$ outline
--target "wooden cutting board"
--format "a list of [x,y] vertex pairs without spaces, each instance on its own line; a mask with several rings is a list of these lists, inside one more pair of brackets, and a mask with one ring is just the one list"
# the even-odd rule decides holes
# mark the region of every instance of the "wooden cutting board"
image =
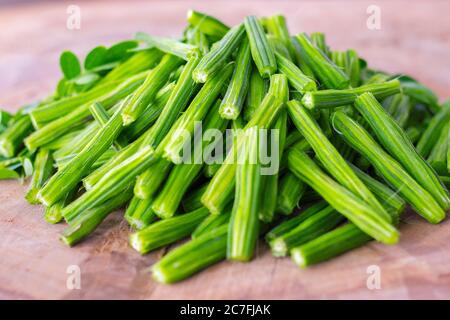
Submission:
[[[402,238],[398,245],[390,247],[373,243],[325,263],[303,270],[298,269],[289,259],[274,259],[262,242],[255,260],[247,264],[227,262],[220,263],[183,282],[171,286],[161,285],[151,280],[148,269],[166,250],[161,250],[142,257],[127,245],[128,227],[121,218],[122,212],[113,213],[88,239],[71,250],[57,240],[64,225],[49,225],[42,219],[43,207],[28,205],[22,198],[27,187],[15,181],[2,181],[0,185],[0,299],[44,299],[112,298],[123,299],[253,299],[311,299],[324,298],[351,299],[450,298],[450,224],[448,220],[437,226],[427,224],[411,211],[405,215],[401,226]],[[195,8],[218,16],[230,24],[238,23],[247,14],[266,15],[283,12],[287,17],[291,32],[325,31],[331,47],[340,50],[353,47],[374,67],[397,73],[403,72],[418,78],[437,92],[441,98],[450,98],[450,21],[444,15],[450,8],[448,1],[435,1],[431,4],[417,1],[315,1],[308,2],[280,1],[240,1],[201,2],[175,1],[122,2],[78,1],[81,11],[81,30],[67,30],[66,25],[68,3],[26,4],[2,7],[0,11],[0,53],[0,107],[13,110],[52,91],[59,77],[58,57],[61,50],[70,49],[82,55],[97,44],[108,44],[132,36],[137,30],[159,35],[179,35],[185,24],[184,17],[188,8]],[[377,4],[381,10],[381,30],[369,30],[366,25],[368,15],[366,11],[370,4]],[[68,289],[67,282],[72,265],[80,269],[81,289]],[[375,269],[380,271],[380,289],[374,288],[371,273]]]

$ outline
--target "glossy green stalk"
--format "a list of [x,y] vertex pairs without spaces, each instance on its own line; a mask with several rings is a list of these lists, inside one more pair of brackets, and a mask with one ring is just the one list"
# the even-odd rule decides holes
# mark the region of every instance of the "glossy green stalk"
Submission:
[[269,87],[267,79],[263,79],[256,68],[253,68],[250,79],[249,89],[248,91],[246,104],[244,108],[244,120],[249,121],[258,107],[259,107],[267,92]]
[[332,90],[334,89],[306,92],[302,99],[302,104],[309,109],[324,108],[334,108],[354,103],[357,97],[363,93],[370,92],[380,99],[399,93],[401,89],[399,80],[392,80],[387,82],[371,84],[349,89],[339,90]]
[[[85,178],[85,186],[94,185],[103,175],[133,154],[142,146],[150,145],[154,147],[158,146],[189,102],[191,97],[196,90],[197,85],[192,79],[192,72],[200,61],[200,57],[192,57],[184,67],[177,83],[170,96],[168,101],[154,125],[140,138],[138,142],[130,144],[125,151],[116,157],[105,166],[89,177]],[[159,186],[162,180],[164,179],[170,168],[170,163],[162,159],[151,166],[152,170],[148,170],[138,177],[135,188],[135,192],[138,197],[142,199],[149,198]]]
[[291,57],[289,52],[287,48],[281,40],[271,35],[267,35],[267,39],[275,55],[277,53],[289,61],[293,61],[293,58]]
[[290,116],[295,125],[315,152],[316,156],[329,173],[340,183],[346,188],[357,196],[378,212],[379,216],[389,222],[392,220],[390,216],[372,193],[349,166],[345,160],[327,138],[318,125],[301,104],[294,100],[287,103]]
[[48,207],[58,201],[78,184],[94,163],[107,149],[109,149],[120,133],[122,129],[121,116],[121,112],[126,101],[126,99],[122,105],[108,121],[106,125],[98,130],[89,143],[68,163],[54,175],[50,179],[47,184],[43,187],[38,196],[40,201]]
[[410,127],[405,130],[405,133],[408,137],[411,142],[411,143],[415,144],[418,141],[422,134],[422,131],[417,127]]
[[286,136],[285,148],[288,148],[302,140],[303,140],[303,136],[301,134],[298,130],[294,129],[288,133],[287,138]]
[[435,172],[417,152],[402,129],[398,125],[385,111],[372,94],[366,93],[357,98],[355,105],[357,109],[363,116],[366,121],[370,126],[380,142],[384,147],[411,175],[421,186],[431,194],[445,211],[450,208],[450,198],[448,192],[444,187]]
[[[212,214],[218,214],[222,212],[228,203],[232,200],[235,183],[236,164],[235,155],[240,151],[240,146],[237,145],[232,147],[223,164],[211,180],[209,185],[202,197],[202,203],[209,209]],[[244,129],[245,130],[256,126],[261,129],[265,129],[269,128],[277,117],[282,108],[283,104],[278,98],[271,94],[267,94],[259,107],[251,119],[246,125]]]
[[279,71],[287,76],[290,85],[300,93],[303,94],[307,91],[315,91],[317,88],[315,81],[307,76],[303,74],[303,72],[293,63],[278,53],[275,53],[277,61]]
[[270,245],[272,253],[275,257],[282,257],[288,255],[291,249],[312,240],[334,228],[345,219],[341,214],[336,211],[333,207],[327,206],[299,223],[296,227],[286,233],[283,234],[270,241]]
[[198,47],[185,43],[183,43],[177,40],[165,37],[161,37],[151,36],[149,34],[141,32],[136,33],[136,38],[144,42],[151,47],[155,47],[164,53],[173,55],[178,57],[186,61],[188,61],[191,57],[196,55],[200,55],[200,51]]
[[[260,221],[261,220],[268,223],[274,219],[277,207],[278,194],[279,168],[275,173],[261,176],[261,186],[259,214]],[[275,150],[275,154],[271,154],[272,157],[278,157],[278,161],[280,164],[282,154],[283,154],[286,137],[287,125],[287,113],[284,109],[280,114],[277,120],[271,129],[272,130],[277,130],[278,134],[274,135],[279,137],[270,143],[276,143]],[[273,145],[270,150],[274,150]]]
[[106,110],[100,103],[96,102],[90,106],[90,110],[91,114],[96,122],[101,126],[104,126],[108,121],[110,117],[107,111]]
[[264,20],[264,24],[270,34],[274,35],[278,39],[283,42],[283,43],[289,52],[290,57],[295,57],[295,49],[292,43],[291,37],[287,26],[285,17],[281,15],[274,15],[269,17]]
[[293,261],[299,266],[303,268],[313,264],[327,260],[350,250],[358,247],[372,240],[371,237],[363,232],[356,226],[352,223],[347,224],[320,236],[307,243],[292,249],[290,253]]
[[411,177],[399,163],[378,145],[378,144],[368,133],[364,128],[342,112],[339,111],[334,114],[333,122],[336,129],[352,147],[360,153],[375,167],[377,171],[400,194],[419,214],[432,223],[437,223],[445,218],[445,213],[430,193]]
[[408,96],[401,94],[397,94],[386,99],[383,103],[383,105],[388,113],[394,118],[400,127],[404,128],[407,124],[411,110],[411,106],[410,99]]
[[102,166],[88,175],[88,176],[83,179],[83,185],[87,191],[90,189],[99,181],[110,171],[136,153],[140,148],[145,137],[146,136],[142,136],[131,143],[126,147],[122,149],[113,157],[106,163]]
[[26,115],[21,116],[6,128],[4,132],[0,134],[0,155],[1,155],[7,158],[11,158],[15,156],[23,145],[23,139],[27,136],[33,131],[33,127],[29,116]]
[[182,280],[207,267],[208,266],[225,259],[227,242],[228,226],[223,226],[209,232],[178,247],[171,251],[158,262],[152,266],[153,278],[157,281],[163,283],[172,283]]
[[182,200],[182,206],[185,212],[188,212],[193,211],[203,206],[201,202],[201,198],[203,194],[206,191],[208,184],[206,183],[193,190],[189,190],[185,195]]
[[292,214],[299,203],[306,190],[306,185],[291,172],[287,172],[281,179],[279,183],[279,189],[277,195],[277,204],[275,212],[284,215],[288,215]]
[[245,29],[242,23],[230,29],[220,41],[213,45],[210,51],[203,57],[193,73],[193,78],[196,82],[203,83],[207,82],[218,71],[225,66],[231,55],[241,42],[245,34]]
[[325,201],[321,201],[314,204],[302,211],[297,215],[289,219],[283,221],[276,226],[268,232],[267,232],[265,236],[265,240],[269,243],[277,238],[278,238],[294,229],[304,221],[327,207],[329,206]]
[[76,196],[80,188],[76,187],[72,190],[72,191],[66,194],[62,199],[58,201],[54,204],[50,206],[45,208],[44,218],[48,223],[52,224],[56,224],[62,221],[63,219],[62,212],[63,208],[71,202]]
[[340,89],[347,88],[349,84],[349,77],[326,56],[323,52],[313,45],[311,41],[306,34],[298,34],[296,38],[300,46],[300,54],[303,59],[312,70],[315,75],[326,88],[331,89]]
[[149,199],[153,197],[169,174],[172,167],[173,167],[172,163],[158,156],[154,163],[151,164],[143,173],[138,176],[135,184],[134,191],[135,196],[141,199]]
[[176,82],[171,82],[162,88],[155,97],[155,101],[146,108],[141,116],[131,125],[126,128],[123,133],[128,139],[134,140],[140,136],[152,126],[159,117],[168,102],[171,95],[176,86]]
[[160,61],[163,56],[162,52],[155,48],[150,49],[141,51],[136,53],[131,57],[125,61],[121,63],[107,74],[103,79],[101,79],[98,85],[109,82],[118,80],[122,80],[129,77],[139,73],[150,69],[155,67]]
[[251,71],[251,59],[249,41],[245,38],[241,43],[236,59],[235,68],[226,92],[219,110],[221,116],[226,119],[237,119],[241,111],[248,90]]
[[131,200],[125,212],[124,218],[134,230],[141,230],[149,225],[155,220],[156,216],[154,212],[151,208],[154,199],[141,199],[134,196]]
[[[218,100],[208,113],[201,131],[195,132],[193,146],[189,151],[193,153],[189,158],[185,158],[182,163],[173,168],[164,185],[153,202],[152,209],[160,218],[164,219],[172,217],[180,205],[182,199],[187,190],[199,175],[204,163],[203,154],[203,150],[209,145],[208,141],[204,141],[203,132],[207,132],[207,130],[218,130],[223,133],[227,125],[228,121],[222,118],[219,114],[220,99]],[[220,141],[214,141],[215,144]]]
[[331,54],[330,58],[333,63],[342,70],[348,75],[345,68],[346,68],[346,53],[341,51],[332,51]]
[[137,232],[130,235],[129,240],[131,246],[141,254],[145,254],[160,247],[173,243],[191,234],[195,229],[209,214],[206,208],[201,208],[195,211],[170,218],[158,221]]
[[[271,222],[274,218],[277,205],[277,200],[279,171],[279,167],[278,170],[270,174],[261,176],[261,187],[259,213],[259,219],[266,223]],[[284,148],[286,138],[287,126],[287,112],[283,110],[267,134],[267,138],[271,138],[269,141],[264,147],[271,150],[271,157],[277,157],[278,164],[280,163]],[[269,93],[275,96],[285,103],[286,103],[289,98],[289,91],[287,77],[282,74],[275,74],[271,76],[270,81]]]
[[46,149],[41,149],[37,152],[34,164],[33,173],[28,190],[24,198],[31,204],[39,204],[38,194],[41,189],[53,173],[53,159],[50,151]]
[[346,51],[346,64],[345,71],[348,76],[349,76],[350,80],[350,85],[353,87],[357,87],[360,85],[361,81],[361,68],[359,56],[355,50],[350,49]]
[[202,55],[203,55],[209,52],[210,48],[210,44],[208,39],[205,33],[201,32],[202,31],[198,28],[192,26],[186,29],[185,34],[186,39],[187,43],[191,44],[199,48],[200,51]]
[[187,14],[187,19],[190,24],[199,29],[202,33],[219,39],[226,35],[230,28],[222,22],[215,18],[206,14],[193,10],[189,10]]
[[88,91],[72,96],[66,97],[48,104],[44,105],[41,107],[37,108],[30,112],[30,116],[36,128],[41,128],[46,124],[70,113],[85,104],[91,104],[116,89],[120,83],[120,81],[114,81],[99,85],[94,87]]
[[[70,131],[73,130],[73,127],[82,123],[90,116],[90,104],[84,104],[73,111],[51,122],[28,136],[25,140],[25,144],[29,150],[33,151],[39,147],[45,145],[50,142]],[[122,83],[114,90],[97,100],[100,103],[106,108],[109,109],[136,90],[143,82],[149,72],[146,71],[129,78]]]
[[442,181],[448,190],[450,189],[450,176],[440,176],[441,181]]
[[157,67],[150,72],[142,85],[138,88],[136,90],[132,97],[125,107],[122,114],[123,124],[128,125],[134,122],[141,116],[148,104],[154,100],[158,91],[162,88],[169,78],[170,74],[183,63],[183,60],[173,55],[165,55]]
[[417,144],[416,148],[418,153],[424,157],[428,157],[432,149],[439,137],[440,132],[446,123],[450,122],[450,102],[448,102],[443,104],[440,111],[432,118]]
[[439,175],[448,175],[447,166],[447,154],[449,137],[450,127],[450,122],[448,122],[441,131],[441,133],[427,160],[427,161]]
[[237,138],[242,141],[243,147],[239,156],[240,163],[237,164],[236,171],[236,184],[235,197],[229,225],[229,229],[227,249],[227,255],[228,259],[239,261],[249,261],[253,256],[259,232],[259,221],[258,217],[261,187],[261,166],[259,162],[259,140],[257,126],[247,130],[242,136]]
[[294,48],[296,65],[298,66],[305,75],[313,79],[317,79],[312,70],[303,58],[301,54],[301,46],[296,36],[291,36],[291,44],[292,42]]
[[231,215],[231,211],[220,215],[210,215],[203,220],[197,227],[193,232],[191,236],[193,240],[216,229],[228,224],[230,220]]
[[132,197],[132,191],[130,187],[129,189],[122,193],[107,200],[101,204],[86,210],[83,214],[72,220],[67,228],[63,232],[60,237],[60,238],[67,246],[73,246],[92,233],[103,220],[112,212],[125,204]]
[[310,34],[310,38],[312,43],[328,57],[330,57],[331,54],[330,49],[326,43],[326,38],[324,33],[319,32],[315,32]]
[[176,122],[165,137],[162,143],[163,147],[159,146],[158,148],[163,149],[163,157],[168,160],[174,163],[180,163],[181,159],[180,153],[183,148],[194,132],[195,122],[203,120],[207,113],[218,97],[222,88],[231,75],[235,63],[230,63],[218,73],[209,79],[203,86],[199,92],[192,101],[189,106],[180,118]]
[[397,225],[399,222],[399,218],[400,214],[404,211],[406,204],[402,197],[399,196],[398,192],[394,191],[384,184],[375,179],[355,166],[351,164],[350,165],[358,176],[368,187],[385,207],[391,216],[393,223]]
[[294,149],[289,152],[289,169],[302,180],[317,192],[334,208],[368,234],[374,238],[386,244],[394,244],[398,241],[399,235],[397,230],[379,214],[378,210],[376,210],[347,189],[332,179],[319,168],[316,163],[303,152]]
[[56,163],[58,164],[63,161],[69,157],[72,157],[80,152],[92,138],[93,135],[98,131],[100,126],[98,122],[91,122],[85,127],[75,136],[69,141],[64,145],[53,153],[53,157]]
[[245,28],[250,45],[251,53],[256,66],[260,74],[264,78],[268,78],[277,71],[277,64],[275,56],[272,47],[270,46],[263,28],[256,16],[247,16],[245,19]]
[[192,73],[200,61],[201,57],[192,57],[184,67],[175,87],[170,96],[168,101],[157,120],[148,133],[142,145],[150,145],[156,148],[167,134],[180,115],[188,105],[191,98],[194,94],[198,86],[192,79]]
[[143,172],[146,169],[155,161],[154,150],[149,146],[143,148],[125,161],[111,170],[89,190],[76,200],[66,207],[64,208],[62,213],[65,219],[69,222],[86,210],[93,207],[122,192],[128,188],[134,181],[136,176]]

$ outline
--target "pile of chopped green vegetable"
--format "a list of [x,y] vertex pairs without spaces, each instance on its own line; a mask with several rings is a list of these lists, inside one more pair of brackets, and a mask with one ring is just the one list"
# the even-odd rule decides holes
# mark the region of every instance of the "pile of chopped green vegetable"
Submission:
[[[0,111],[0,179],[32,178],[25,197],[28,203],[45,205],[45,220],[50,223],[67,222],[61,238],[66,245],[73,246],[88,236],[114,210],[126,206],[124,217],[134,231],[130,236],[130,244],[141,255],[186,238],[190,239],[172,250],[151,268],[156,281],[169,283],[181,280],[221,260],[249,261],[253,258],[258,239],[264,237],[275,257],[290,256],[297,265],[305,267],[331,258],[374,240],[390,245],[399,242],[400,217],[407,205],[429,222],[435,224],[443,221],[450,206],[448,187],[450,180],[450,101],[441,104],[433,92],[410,77],[393,75],[371,69],[355,50],[334,51],[328,46],[322,33],[290,35],[284,17],[279,15],[261,18],[250,16],[232,28],[207,14],[189,10],[188,25],[179,41],[137,33],[135,39],[118,43],[108,48],[100,45],[89,52],[82,67],[77,57],[68,50],[61,55],[60,64],[64,77],[59,82],[55,93],[39,102],[23,107],[14,115]],[[197,152],[209,144],[208,138],[196,135],[195,125],[199,121],[205,129],[217,129],[221,135],[214,145],[223,145],[229,128],[236,135],[223,163],[208,162]],[[279,139],[275,149],[280,165],[274,174],[263,175],[261,161],[251,161],[262,146],[258,129],[276,129]],[[180,161],[187,145],[194,150],[189,162]],[[241,162],[232,161],[238,152]]]

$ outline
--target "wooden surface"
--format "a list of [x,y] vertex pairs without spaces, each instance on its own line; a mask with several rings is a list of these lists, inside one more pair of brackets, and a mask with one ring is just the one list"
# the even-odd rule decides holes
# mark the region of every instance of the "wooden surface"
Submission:
[[[301,271],[288,259],[274,259],[262,242],[255,260],[248,264],[223,262],[181,283],[170,286],[160,285],[152,281],[147,269],[163,254],[163,250],[141,257],[127,245],[128,226],[122,221],[120,212],[111,215],[88,240],[70,250],[57,240],[64,225],[47,225],[42,218],[43,208],[29,205],[22,199],[26,187],[14,181],[0,182],[0,298],[66,299],[89,298],[187,299],[224,298],[241,299],[264,298],[279,299],[346,298],[351,299],[450,298],[450,224],[448,220],[437,226],[429,225],[412,213],[406,215],[401,227],[402,237],[399,245],[390,247],[373,243],[326,263]],[[430,86],[443,98],[450,98],[450,21],[446,15],[450,10],[450,3],[446,1],[345,1],[296,2],[292,1],[240,1],[215,2],[160,1],[134,2],[90,2],[76,1],[82,12],[81,30],[66,30],[67,4],[59,2],[3,6],[0,11],[0,106],[13,111],[22,104],[44,96],[53,89],[59,76],[58,55],[65,48],[84,55],[91,47],[130,37],[138,30],[161,35],[179,35],[184,25],[185,12],[189,7],[215,14],[230,24],[236,23],[248,14],[264,15],[278,12],[286,15],[292,32],[326,31],[329,44],[336,49],[354,48],[367,59],[372,67],[410,74]],[[377,4],[381,9],[381,31],[368,30],[366,26],[366,9],[369,4]],[[66,285],[67,267],[78,264],[81,271],[81,290],[69,290]],[[381,271],[381,290],[367,289],[367,267],[377,265]]]

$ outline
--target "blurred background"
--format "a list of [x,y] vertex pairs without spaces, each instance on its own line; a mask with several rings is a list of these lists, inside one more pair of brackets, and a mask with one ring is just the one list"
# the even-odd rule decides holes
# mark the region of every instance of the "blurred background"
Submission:
[[[450,1],[388,0],[332,0],[300,1],[286,0],[270,1],[238,0],[216,1],[181,1],[174,0],[128,1],[28,1],[0,0],[0,53],[0,107],[11,110],[53,91],[60,76],[58,62],[59,54],[64,50],[72,50],[82,58],[92,48],[98,45],[108,45],[120,40],[132,38],[137,31],[144,31],[152,34],[179,37],[186,24],[186,11],[191,8],[216,16],[228,24],[236,24],[249,14],[261,16],[280,13],[286,16],[291,33],[320,31],[326,33],[328,43],[334,50],[354,49],[369,62],[370,67],[397,73],[406,73],[416,78],[437,92],[441,99],[450,99],[450,19],[446,16],[450,10]],[[79,25],[73,26],[73,15],[79,13]]]

